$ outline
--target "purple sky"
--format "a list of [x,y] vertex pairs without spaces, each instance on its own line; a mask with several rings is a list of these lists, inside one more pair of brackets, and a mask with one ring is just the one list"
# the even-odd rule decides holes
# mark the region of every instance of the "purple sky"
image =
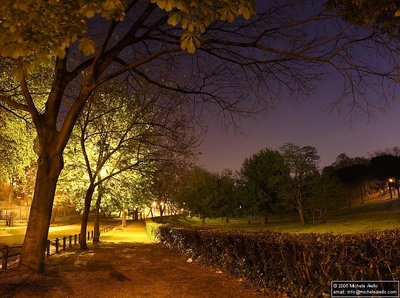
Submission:
[[226,169],[239,170],[245,158],[266,147],[277,149],[286,142],[291,142],[301,146],[310,145],[316,147],[321,157],[320,167],[330,165],[340,153],[346,153],[349,157],[363,156],[368,157],[369,153],[395,146],[400,146],[400,134],[398,130],[400,122],[400,103],[391,102],[391,107],[387,108],[385,113],[376,112],[370,120],[365,113],[354,114],[351,124],[335,111],[329,112],[329,106],[331,102],[319,100],[317,95],[314,103],[304,102],[296,103],[284,101],[277,104],[274,109],[259,116],[259,120],[249,120],[238,122],[246,136],[229,129],[225,129],[222,124],[212,120],[208,120],[208,131],[204,141],[200,147],[201,154],[199,158],[199,163],[212,171],[219,171]]
[[[221,171],[225,169],[239,170],[245,158],[249,157],[265,147],[277,149],[286,142],[290,142],[302,146],[310,145],[316,147],[321,158],[320,167],[324,167],[333,163],[339,154],[344,153],[351,157],[362,156],[367,157],[376,151],[400,145],[400,134],[397,130],[400,126],[400,101],[385,103],[380,96],[367,88],[362,90],[366,95],[370,103],[384,104],[385,112],[375,112],[369,117],[365,112],[355,111],[352,115],[352,120],[350,124],[348,115],[340,115],[336,110],[330,111],[332,103],[340,97],[344,88],[340,76],[331,69],[327,68],[315,84],[316,89],[314,95],[304,100],[299,99],[297,103],[292,99],[282,94],[283,100],[277,100],[274,109],[260,115],[258,120],[243,120],[238,123],[245,135],[224,128],[222,124],[215,121],[215,115],[208,115],[206,122],[208,126],[208,132],[200,148],[199,164],[212,171]],[[372,66],[385,69],[386,56],[376,56],[374,47],[360,47],[359,52],[355,47],[353,52],[360,60],[367,59]],[[345,114],[349,112],[345,101],[340,107]],[[393,92],[399,92],[399,85],[393,88]],[[387,94],[392,91],[383,85]],[[366,81],[370,83],[376,83],[378,87],[380,82]],[[377,94],[383,91],[378,89]],[[362,99],[357,98],[361,104]]]

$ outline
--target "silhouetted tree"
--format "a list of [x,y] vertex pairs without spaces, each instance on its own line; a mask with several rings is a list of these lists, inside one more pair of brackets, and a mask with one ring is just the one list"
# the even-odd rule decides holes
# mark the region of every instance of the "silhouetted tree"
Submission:
[[306,218],[305,207],[306,201],[309,197],[315,183],[315,176],[319,176],[318,167],[318,163],[320,158],[315,147],[307,146],[302,147],[291,143],[287,143],[280,147],[280,151],[283,157],[285,165],[288,169],[286,178],[290,187],[287,188],[286,198],[293,203],[299,215],[302,224],[306,224]]
[[272,213],[274,209],[279,203],[279,199],[285,187],[289,187],[290,183],[288,179],[289,168],[285,164],[283,156],[277,151],[266,148],[248,158],[246,158],[241,167],[240,174],[243,183],[246,196],[243,202],[243,207],[246,208],[249,214],[262,214],[265,224],[268,220],[268,214]]
[[346,189],[345,184],[340,181],[337,176],[336,169],[334,166],[328,166],[323,169],[321,174],[314,176],[315,181],[313,185],[313,188],[310,194],[310,197],[307,201],[307,207],[310,211],[312,215],[313,224],[317,221],[322,222],[326,220],[325,216],[329,211],[338,209],[344,206],[346,202]]
[[358,193],[357,197],[361,198],[361,203],[364,203],[364,199],[369,193],[369,186],[368,181],[371,180],[371,174],[368,160],[364,158],[354,158],[351,165],[337,168],[337,176],[341,182],[347,185],[349,195],[348,198],[348,206],[351,206],[352,202],[352,193]]

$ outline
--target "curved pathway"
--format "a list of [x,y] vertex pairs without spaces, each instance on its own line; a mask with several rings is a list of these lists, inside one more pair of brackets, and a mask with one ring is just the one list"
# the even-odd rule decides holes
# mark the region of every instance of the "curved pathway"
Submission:
[[174,252],[150,240],[142,223],[133,223],[124,228],[118,228],[101,236],[102,243],[91,247],[88,252],[66,253],[47,258],[46,263],[47,270],[45,274],[32,276],[26,275],[20,275],[15,270],[0,274],[0,297],[46,297],[50,298],[65,297],[89,298],[94,297],[104,298],[113,297],[180,297],[184,298],[197,297],[216,297],[220,298],[251,297],[275,297],[277,296],[250,288],[242,281],[236,278],[230,277],[225,273],[202,265],[196,262],[188,263],[185,257]]

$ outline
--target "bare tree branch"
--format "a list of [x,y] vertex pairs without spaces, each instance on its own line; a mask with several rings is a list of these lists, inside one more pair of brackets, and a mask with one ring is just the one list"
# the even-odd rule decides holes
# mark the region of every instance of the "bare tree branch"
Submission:
[[30,112],[30,108],[29,106],[24,104],[18,103],[14,101],[9,97],[8,96],[4,96],[0,95],[0,102],[14,109],[18,110],[27,111],[25,112]]
[[25,73],[21,62],[19,59],[18,70],[21,75],[21,77],[19,81],[23,94],[29,108],[29,113],[31,114],[34,124],[38,127],[40,127],[40,116],[38,112],[36,107],[26,83]]

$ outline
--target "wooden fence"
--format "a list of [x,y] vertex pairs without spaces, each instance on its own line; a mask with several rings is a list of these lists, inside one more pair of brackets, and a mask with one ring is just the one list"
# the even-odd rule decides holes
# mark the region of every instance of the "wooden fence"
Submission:
[[[47,240],[45,255],[48,257],[54,253],[58,254],[68,249],[72,249],[74,245],[75,246],[79,244],[80,234],[73,234],[75,235],[64,236],[61,238],[55,238],[55,240]],[[1,252],[0,259],[2,260],[1,265],[2,270],[7,270],[8,263],[11,258],[19,257],[21,253],[22,245],[4,245],[0,247]],[[100,229],[100,234],[107,232],[112,230],[116,225],[108,226]],[[88,231],[87,240],[93,240],[94,236],[94,230]],[[54,247],[52,250],[52,246]]]

